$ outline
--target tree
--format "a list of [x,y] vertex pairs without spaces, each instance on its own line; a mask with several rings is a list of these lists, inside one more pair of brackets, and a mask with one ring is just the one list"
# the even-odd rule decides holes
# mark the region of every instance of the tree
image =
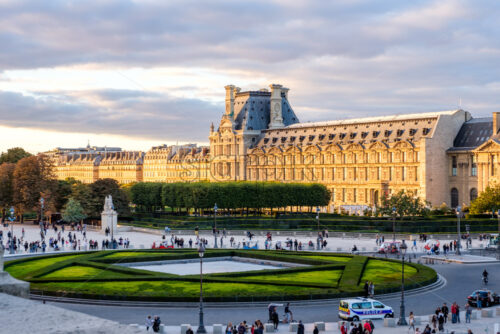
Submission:
[[13,200],[20,214],[30,210],[40,211],[40,199],[43,193],[50,193],[53,177],[51,161],[46,155],[38,155],[24,158],[18,161],[15,168],[13,176]]
[[470,209],[470,214],[480,214],[486,212],[490,212],[491,210],[495,211],[500,209],[500,184],[496,184],[487,187],[471,204]]
[[0,208],[2,212],[2,221],[5,220],[6,211],[13,203],[13,182],[14,176],[15,164],[11,163],[5,163],[0,165]]
[[128,204],[129,204],[128,198],[124,190],[120,188],[120,187],[117,181],[109,178],[100,179],[89,185],[91,198],[88,204],[89,206],[88,211],[89,209],[90,215],[88,216],[96,217],[100,216],[103,209],[104,204],[104,200],[106,196],[111,195],[112,197],[115,210],[121,215],[126,215],[130,213]]
[[415,196],[413,192],[409,191],[402,190],[390,196],[385,195],[381,196],[381,204],[378,208],[378,212],[383,215],[393,215],[393,208],[397,209],[396,210],[396,215],[402,218],[405,216],[413,216],[424,215],[426,212],[426,203],[418,197]]
[[64,221],[72,223],[72,222],[76,223],[79,222],[87,217],[85,214],[83,209],[80,203],[74,199],[73,198],[69,198],[67,202],[64,206],[62,213],[62,217]]
[[7,152],[2,152],[0,156],[0,164],[7,163],[16,163],[20,160],[24,158],[32,156],[30,153],[26,152],[23,148],[17,147],[9,149],[8,148]]

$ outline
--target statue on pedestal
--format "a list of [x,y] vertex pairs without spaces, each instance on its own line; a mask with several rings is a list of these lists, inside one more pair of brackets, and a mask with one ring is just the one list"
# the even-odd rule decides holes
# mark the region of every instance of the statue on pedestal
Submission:
[[113,241],[114,234],[117,230],[117,213],[114,209],[114,206],[112,201],[112,197],[113,196],[109,195],[105,197],[104,207],[101,216],[101,230],[107,234],[109,233],[111,234],[111,238]]

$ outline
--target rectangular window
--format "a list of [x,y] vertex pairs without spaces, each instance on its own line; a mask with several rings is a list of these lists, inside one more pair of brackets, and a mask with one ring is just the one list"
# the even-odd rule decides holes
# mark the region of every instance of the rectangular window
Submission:
[[403,152],[402,158],[402,162],[406,162],[406,152]]
[[365,173],[364,171],[365,175],[365,181],[368,181],[368,169],[369,168],[365,167]]
[[356,203],[357,201],[357,190],[355,187],[353,190],[353,203]]
[[355,166],[353,169],[353,180],[357,180],[357,169]]
[[472,155],[471,158],[471,176],[477,176],[477,165],[474,155]]
[[391,167],[389,167],[389,181],[392,181],[393,177],[393,168]]
[[343,180],[346,180],[346,167],[343,167]]
[[381,167],[377,167],[377,180],[380,180],[381,178]]
[[380,163],[381,161],[381,152],[378,152],[377,155],[377,163]]
[[418,167],[415,167],[415,181],[418,181]]
[[331,201],[334,202],[335,200],[335,189],[332,189],[331,193],[332,193]]
[[405,181],[406,179],[406,167],[402,167],[402,181]]
[[342,202],[345,202],[346,200],[346,190],[344,187],[342,190]]
[[496,157],[497,156],[493,155],[491,157],[491,175],[494,176],[496,175]]
[[393,152],[389,152],[388,155],[388,162],[393,162]]
[[457,158],[456,156],[452,156],[452,176],[457,176]]
[[336,180],[335,179],[336,168],[334,166],[332,169],[332,180]]

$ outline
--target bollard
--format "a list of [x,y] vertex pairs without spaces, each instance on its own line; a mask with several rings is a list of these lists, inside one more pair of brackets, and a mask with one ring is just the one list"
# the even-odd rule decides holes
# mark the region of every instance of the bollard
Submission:
[[291,332],[296,333],[298,329],[298,323],[290,323],[289,326],[289,332]]
[[274,333],[274,325],[271,323],[266,323],[265,325],[264,323],[265,329],[265,333]]
[[321,331],[325,331],[325,323],[323,322],[315,322],[314,325],[317,326],[318,330]]
[[496,315],[499,316],[500,316],[500,307],[497,307],[496,310]]
[[186,334],[187,329],[190,328],[190,324],[181,324],[180,329],[180,334]]
[[159,333],[161,333],[166,334],[167,332],[166,328],[164,324],[160,324],[160,328]]
[[213,327],[213,334],[223,334],[223,325],[221,324],[214,324]]
[[396,322],[394,318],[384,318],[384,327],[396,327]]
[[477,310],[473,310],[471,314],[471,320],[475,320],[479,319],[479,315],[480,313],[478,312],[481,312]]
[[481,317],[486,318],[492,318],[494,314],[493,309],[482,309],[481,312]]

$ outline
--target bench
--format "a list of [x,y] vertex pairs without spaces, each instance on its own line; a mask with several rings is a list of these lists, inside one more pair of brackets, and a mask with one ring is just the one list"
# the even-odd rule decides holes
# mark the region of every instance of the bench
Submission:
[[223,334],[223,325],[221,324],[213,324],[213,334]]

